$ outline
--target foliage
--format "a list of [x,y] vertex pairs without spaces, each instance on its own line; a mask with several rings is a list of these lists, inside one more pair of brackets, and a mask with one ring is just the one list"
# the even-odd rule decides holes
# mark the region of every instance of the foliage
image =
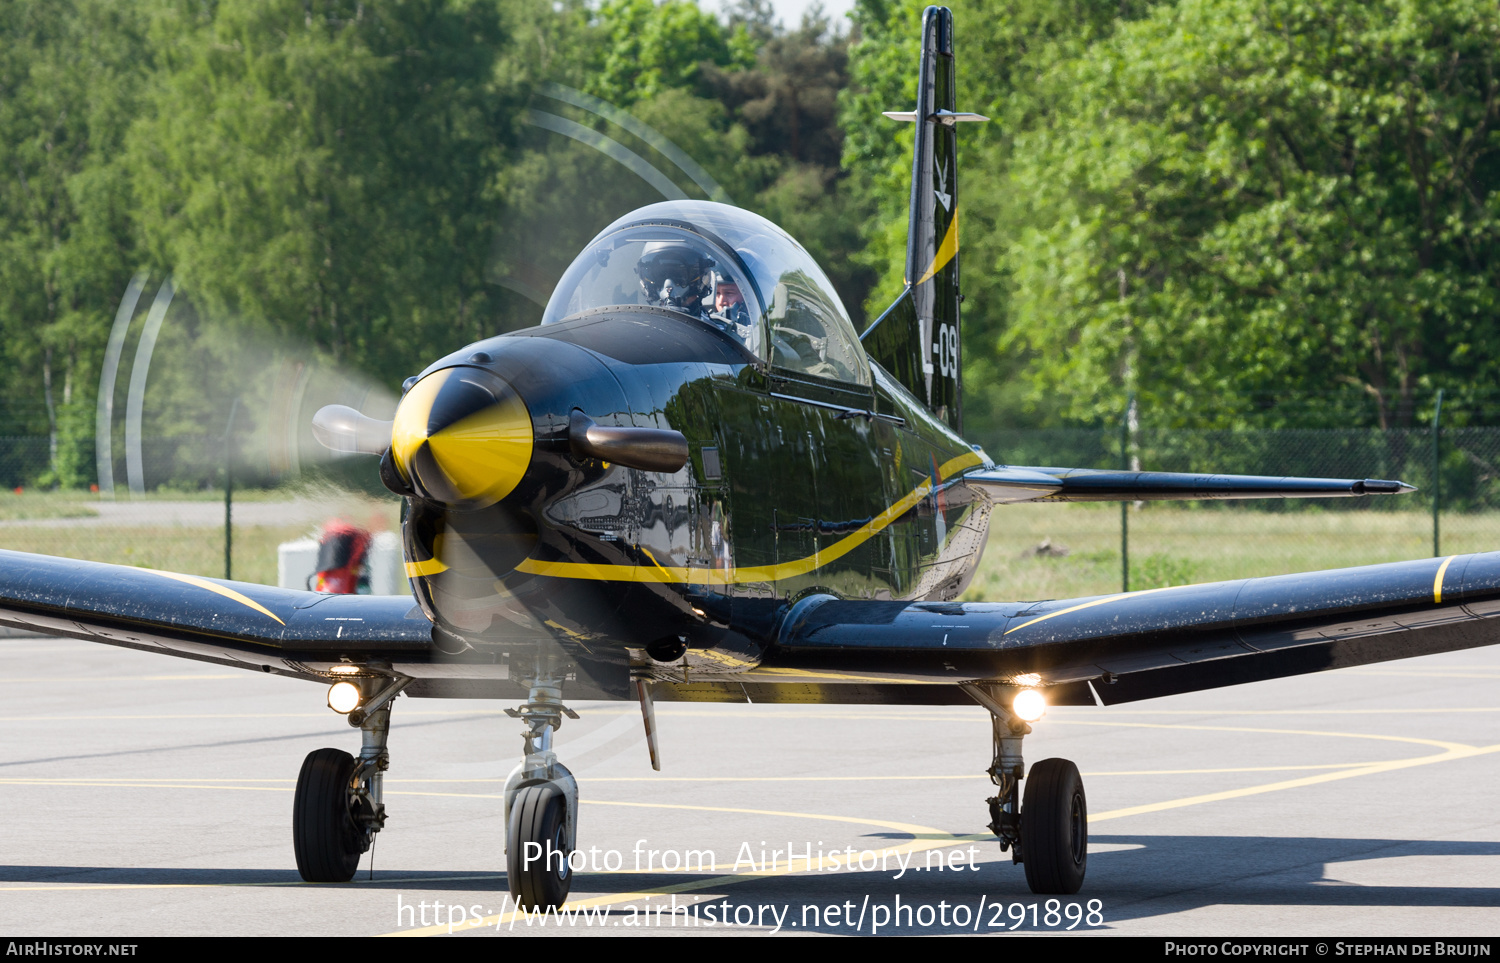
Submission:
[[167,63],[152,91],[152,112],[133,128],[128,151],[145,247],[154,262],[172,270],[202,308],[286,335],[300,336],[387,379],[400,380],[420,357],[456,347],[485,331],[484,258],[492,225],[483,205],[499,179],[516,91],[495,80],[495,52],[505,43],[493,4],[420,0],[394,5],[331,1],[315,5],[312,16],[301,1],[224,0],[207,21],[196,4],[167,5],[151,32]]
[[[963,147],[963,182],[967,398],[980,424],[1116,421],[1130,392],[1168,425],[1223,426],[1266,421],[1258,410],[1266,398],[1319,399],[1302,408],[1302,424],[1410,424],[1438,386],[1471,407],[1482,400],[1500,356],[1492,324],[1495,282],[1496,10],[1473,0],[1397,0],[1365,5],[1263,0],[1095,3],[1084,0],[984,0],[956,11],[962,104],[996,119]],[[875,113],[915,64],[909,45],[918,4],[863,0],[857,10],[864,38],[852,55],[857,89],[845,95],[846,163],[872,167],[857,183],[886,198],[897,181],[900,152],[883,142]],[[889,264],[905,228],[902,212],[888,199],[866,229],[869,259]],[[888,296],[900,281],[887,273],[877,291]]]
[[624,108],[669,88],[693,85],[704,64],[728,65],[736,52],[744,57],[744,45],[733,51],[727,35],[715,17],[690,0],[604,0],[599,11],[599,20],[606,37],[602,59],[586,87],[587,91]]
[[138,11],[101,0],[60,0],[44,3],[0,4],[0,170],[0,314],[0,374],[9,415],[6,433],[43,432],[52,435],[53,472],[69,483],[82,483],[80,449],[92,440],[78,430],[74,409],[91,409],[93,385],[114,305],[134,268],[128,184],[117,161],[127,128],[136,112],[148,61],[140,55],[144,25]]
[[1411,423],[1416,392],[1439,381],[1458,389],[1500,357],[1492,316],[1497,275],[1500,86],[1495,75],[1500,18],[1493,7],[1467,2],[1313,5],[1295,0],[1216,3],[1183,0],[1129,26],[1055,69],[1048,80],[1056,112],[1017,139],[1010,186],[1025,203],[1005,261],[1014,289],[1012,324],[1003,343],[1037,351],[1039,386],[1069,396],[1072,413],[1085,417],[1118,409],[1125,391],[1202,423],[1226,423],[1260,392],[1309,393],[1342,383],[1378,400],[1378,424]]

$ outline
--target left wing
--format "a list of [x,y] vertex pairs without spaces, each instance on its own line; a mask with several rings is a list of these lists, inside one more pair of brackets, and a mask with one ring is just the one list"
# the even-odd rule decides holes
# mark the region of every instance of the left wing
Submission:
[[1355,497],[1374,494],[1403,494],[1417,490],[1412,486],[1398,480],[1315,478],[1100,470],[1045,467],[999,466],[962,475],[963,483],[986,494],[993,502],[1050,501],[1105,501]]
[[1045,688],[1051,704],[1115,704],[1209,688],[1500,643],[1500,552],[1292,575],[1156,589],[1096,597],[1029,603],[970,603],[842,601],[825,596],[804,599],[790,613],[778,641],[760,667],[745,673],[741,685],[748,701],[896,702],[934,704],[969,701],[956,687],[962,682]]

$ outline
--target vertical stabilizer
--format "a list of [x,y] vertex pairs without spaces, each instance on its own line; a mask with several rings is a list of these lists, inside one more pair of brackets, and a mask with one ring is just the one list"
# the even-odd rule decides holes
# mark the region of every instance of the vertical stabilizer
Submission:
[[887,118],[916,123],[905,274],[906,287],[902,294],[861,337],[868,353],[954,430],[961,431],[961,358],[958,241],[959,206],[956,184],[957,149],[956,123],[987,120],[978,114],[956,112],[952,13],[946,7],[929,7],[924,10],[916,110],[886,112]]

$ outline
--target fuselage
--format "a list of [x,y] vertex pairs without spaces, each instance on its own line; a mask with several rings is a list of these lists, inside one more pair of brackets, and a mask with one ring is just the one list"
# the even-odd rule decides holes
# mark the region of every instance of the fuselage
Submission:
[[[459,391],[486,390],[522,404],[532,437],[525,464],[506,469],[519,477],[501,497],[409,497],[404,529],[407,569],[420,603],[435,625],[440,648],[463,662],[561,657],[605,693],[623,695],[630,667],[647,661],[703,674],[731,673],[757,665],[791,606],[811,595],[853,599],[950,599],[962,592],[982,552],[990,504],[956,479],[961,472],[988,462],[873,364],[867,387],[785,370],[761,362],[733,338],[686,315],[655,307],[623,306],[590,310],[562,321],[478,342],[435,362],[416,379],[401,404],[438,406]],[[576,455],[567,433],[575,410],[602,426],[669,429],[687,438],[689,461],[675,472],[651,472]],[[462,444],[483,447],[487,428],[471,420]],[[459,415],[479,403],[459,401]]]

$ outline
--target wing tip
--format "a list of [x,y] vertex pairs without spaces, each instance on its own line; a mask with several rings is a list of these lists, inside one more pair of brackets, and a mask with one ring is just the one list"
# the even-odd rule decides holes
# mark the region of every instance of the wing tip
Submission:
[[1354,483],[1353,488],[1355,494],[1407,494],[1418,490],[1415,486],[1399,480],[1364,479]]

